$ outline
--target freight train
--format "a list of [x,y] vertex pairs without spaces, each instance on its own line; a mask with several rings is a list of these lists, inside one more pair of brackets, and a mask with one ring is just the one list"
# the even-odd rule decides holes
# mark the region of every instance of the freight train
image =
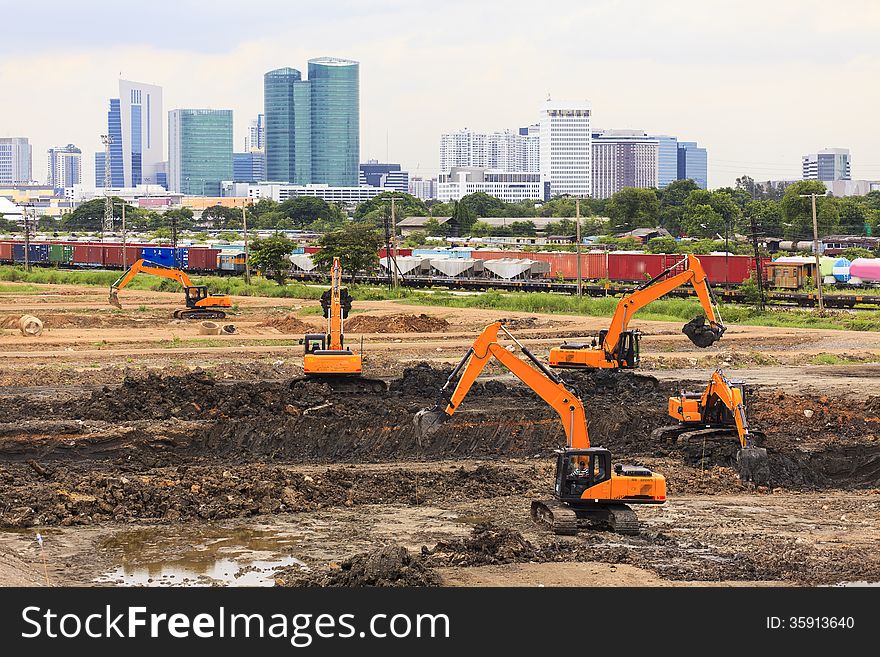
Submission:
[[[141,258],[168,266],[176,266],[191,272],[206,274],[235,274],[245,271],[245,257],[242,245],[211,244],[176,247],[152,244],[126,244],[124,257],[122,244],[96,241],[35,241],[29,243],[28,259],[32,265],[68,268],[122,268],[124,262],[130,264]],[[578,277],[578,255],[570,252],[492,250],[457,247],[452,249],[398,249],[396,254],[412,268],[402,274],[423,278],[438,277],[494,279],[538,282],[573,281]],[[652,278],[683,259],[682,254],[650,254],[638,252],[589,252],[580,254],[580,273],[582,280],[618,284],[636,284]],[[825,284],[843,287],[880,287],[880,260],[859,258],[851,262],[845,258],[823,256],[820,260],[820,273]],[[766,285],[771,289],[800,290],[816,279],[815,259],[811,257],[790,256],[773,260],[762,258],[760,264]],[[751,277],[755,267],[755,259],[749,256],[728,254],[699,255],[711,283],[715,287],[736,287]],[[0,264],[21,264],[25,262],[25,243],[21,240],[0,240]],[[294,270],[297,260],[304,264],[319,247],[298,247],[292,255]],[[378,254],[385,266],[367,275],[381,275],[387,271],[387,253],[383,247]]]

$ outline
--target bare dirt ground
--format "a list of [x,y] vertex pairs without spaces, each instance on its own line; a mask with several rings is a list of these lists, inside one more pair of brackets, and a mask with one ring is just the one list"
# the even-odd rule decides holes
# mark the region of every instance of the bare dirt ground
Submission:
[[[239,297],[227,322],[237,326],[234,335],[200,336],[197,323],[171,320],[180,294],[126,291],[122,311],[109,308],[104,289],[57,285],[34,290],[4,284],[0,305],[0,585],[179,584],[368,584],[377,559],[401,575],[391,583],[463,585],[772,585],[880,582],[880,364],[880,334],[732,326],[716,346],[699,352],[675,323],[634,321],[643,333],[643,374],[606,377],[567,375],[586,401],[592,441],[610,448],[618,461],[646,465],[667,476],[669,503],[638,508],[642,532],[633,538],[592,530],[571,538],[547,535],[529,521],[529,502],[552,488],[552,452],[564,438],[552,411],[498,367],[490,366],[455,418],[428,439],[419,439],[411,422],[414,412],[432,403],[447,372],[493,315],[485,311],[415,306],[391,302],[355,302],[349,343],[364,341],[368,373],[391,382],[387,394],[342,397],[323,385],[299,383],[303,331],[323,331],[316,301]],[[648,439],[652,428],[668,423],[665,398],[683,388],[697,390],[718,365],[750,386],[750,421],[765,433],[772,471],[771,487],[757,490],[739,483],[734,467],[736,444],[658,444]],[[588,337],[607,324],[607,318],[506,313],[514,333],[540,356],[561,340]],[[13,325],[24,312],[43,318],[47,330],[38,338],[24,338]]]

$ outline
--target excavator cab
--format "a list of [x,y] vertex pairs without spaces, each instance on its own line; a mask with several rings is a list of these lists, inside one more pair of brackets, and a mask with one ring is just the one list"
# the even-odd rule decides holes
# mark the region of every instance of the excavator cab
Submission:
[[[621,332],[615,352],[618,366],[622,369],[634,369],[638,367],[640,362],[640,342],[641,332],[638,330],[630,329]],[[608,329],[602,329],[599,334],[599,343],[603,345]]]
[[197,306],[198,302],[208,298],[209,297],[207,286],[191,286],[185,288],[186,307],[193,308]]
[[599,448],[589,448],[585,449],[569,449],[559,450],[557,454],[556,482],[555,487],[557,499],[568,502],[581,500],[584,492],[588,489],[607,480],[611,477],[611,454],[607,449]]

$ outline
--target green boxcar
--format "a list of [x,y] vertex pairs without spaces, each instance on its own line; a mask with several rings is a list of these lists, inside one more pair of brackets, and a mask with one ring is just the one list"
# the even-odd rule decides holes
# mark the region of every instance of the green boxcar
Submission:
[[49,246],[49,262],[55,264],[64,265],[71,264],[73,259],[73,245],[51,244]]

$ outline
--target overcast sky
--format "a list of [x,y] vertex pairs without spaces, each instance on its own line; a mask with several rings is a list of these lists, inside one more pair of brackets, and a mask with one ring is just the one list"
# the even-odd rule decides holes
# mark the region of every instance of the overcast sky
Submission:
[[361,62],[361,157],[399,162],[414,175],[433,176],[437,174],[439,133],[467,127],[480,130],[513,129],[534,122],[545,96],[591,101],[595,127],[644,129],[698,142],[709,150],[709,186],[729,185],[744,172],[759,180],[800,177],[800,155],[826,147],[851,148],[854,178],[880,178],[880,0],[673,0],[666,2],[631,0],[521,1],[515,0],[177,0],[170,2],[83,0],[3,1],[4,36],[0,41],[0,136],[27,136],[34,146],[34,177],[45,182],[46,148],[72,142],[84,150],[84,183],[93,183],[93,155],[106,128],[107,100],[118,95],[118,77],[164,86],[164,109],[205,107],[234,109],[236,149],[242,146],[248,121],[262,110],[262,75],[271,69],[290,65],[306,73],[307,59],[328,54]]

